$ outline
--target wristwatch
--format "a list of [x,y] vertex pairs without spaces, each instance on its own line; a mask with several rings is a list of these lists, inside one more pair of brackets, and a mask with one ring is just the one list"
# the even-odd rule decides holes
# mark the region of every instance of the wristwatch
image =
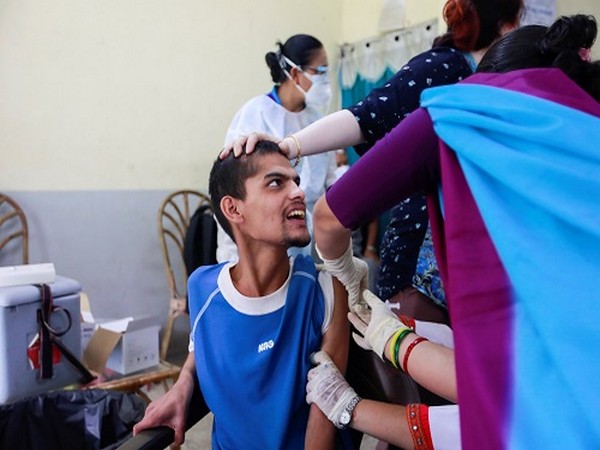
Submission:
[[339,427],[337,428],[343,429],[348,426],[352,419],[353,412],[357,404],[362,400],[360,396],[356,395],[356,396],[352,398],[344,410],[341,414],[339,420]]

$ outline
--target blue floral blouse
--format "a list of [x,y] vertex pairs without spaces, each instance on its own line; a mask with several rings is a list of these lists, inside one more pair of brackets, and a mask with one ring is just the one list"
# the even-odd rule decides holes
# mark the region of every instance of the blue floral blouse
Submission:
[[[437,47],[415,56],[390,79],[383,87],[372,90],[369,95],[355,105],[348,108],[354,115],[361,129],[365,143],[354,147],[358,154],[362,155],[409,114],[420,106],[420,97],[423,90],[432,87],[457,83],[474,72],[476,65],[471,56],[455,49],[446,47]],[[404,201],[393,209],[391,219],[380,246],[381,265],[378,278],[377,293],[381,298],[386,299],[412,284],[418,261],[421,268],[427,268],[427,274],[414,279],[419,282],[415,287],[427,295],[435,293],[433,300],[443,304],[443,291],[433,252],[425,251],[419,256],[424,237],[428,227],[428,221],[424,197],[420,193]]]

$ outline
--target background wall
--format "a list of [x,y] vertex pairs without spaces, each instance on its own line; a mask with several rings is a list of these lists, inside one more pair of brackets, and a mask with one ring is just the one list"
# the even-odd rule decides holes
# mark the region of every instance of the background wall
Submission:
[[[264,60],[265,53],[275,48],[275,42],[301,32],[313,34],[323,41],[329,53],[335,57],[341,26],[342,0],[309,0],[299,3],[264,0],[258,2],[177,0],[169,2],[154,0],[135,1],[9,0],[0,3],[0,190],[14,197],[24,207],[30,222],[31,262],[54,262],[58,273],[81,281],[100,317],[151,312],[166,318],[168,292],[156,229],[156,210],[169,191],[181,188],[206,189],[209,168],[222,146],[225,132],[233,115],[244,101],[271,88],[270,76]],[[0,264],[11,264],[8,257],[0,260]]]
[[[312,33],[324,42],[334,67],[339,44],[377,35],[380,9],[386,0],[307,0],[300,2],[269,0],[254,1],[140,0],[125,2],[114,0],[3,0],[0,4],[0,190],[14,197],[24,207],[30,222],[31,263],[54,261],[58,273],[81,281],[99,315],[106,316],[153,312],[163,318],[166,314],[168,293],[156,231],[156,213],[162,199],[171,190],[185,188],[205,190],[210,167],[223,143],[224,133],[235,111],[248,99],[272,87],[263,55],[274,48],[275,41],[299,32]],[[443,0],[406,0],[408,25],[438,16]],[[558,14],[585,12],[600,16],[600,4],[595,0],[558,0]],[[0,265],[12,263],[4,257]]]

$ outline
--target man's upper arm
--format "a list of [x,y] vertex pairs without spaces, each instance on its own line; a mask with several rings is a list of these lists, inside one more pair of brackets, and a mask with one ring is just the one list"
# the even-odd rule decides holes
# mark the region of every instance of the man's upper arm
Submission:
[[347,292],[344,287],[336,278],[332,277],[333,285],[333,310],[331,320],[329,326],[323,336],[321,349],[328,353],[340,371],[344,372],[347,364],[350,326],[347,317],[348,309]]

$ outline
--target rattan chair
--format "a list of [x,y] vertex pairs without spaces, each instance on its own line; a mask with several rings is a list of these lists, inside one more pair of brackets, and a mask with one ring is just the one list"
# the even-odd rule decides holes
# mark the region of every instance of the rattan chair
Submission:
[[160,352],[160,359],[166,360],[175,319],[182,315],[187,315],[187,301],[186,284],[188,275],[184,257],[184,249],[187,233],[192,215],[201,207],[206,206],[210,207],[210,201],[209,197],[199,192],[191,190],[181,190],[170,193],[163,201],[158,212],[158,230],[169,288],[170,297],[168,317],[161,341]]
[[12,253],[21,253],[19,260],[15,263],[22,264],[29,264],[29,237],[26,217],[21,207],[13,199],[6,195],[0,193],[0,252]]

